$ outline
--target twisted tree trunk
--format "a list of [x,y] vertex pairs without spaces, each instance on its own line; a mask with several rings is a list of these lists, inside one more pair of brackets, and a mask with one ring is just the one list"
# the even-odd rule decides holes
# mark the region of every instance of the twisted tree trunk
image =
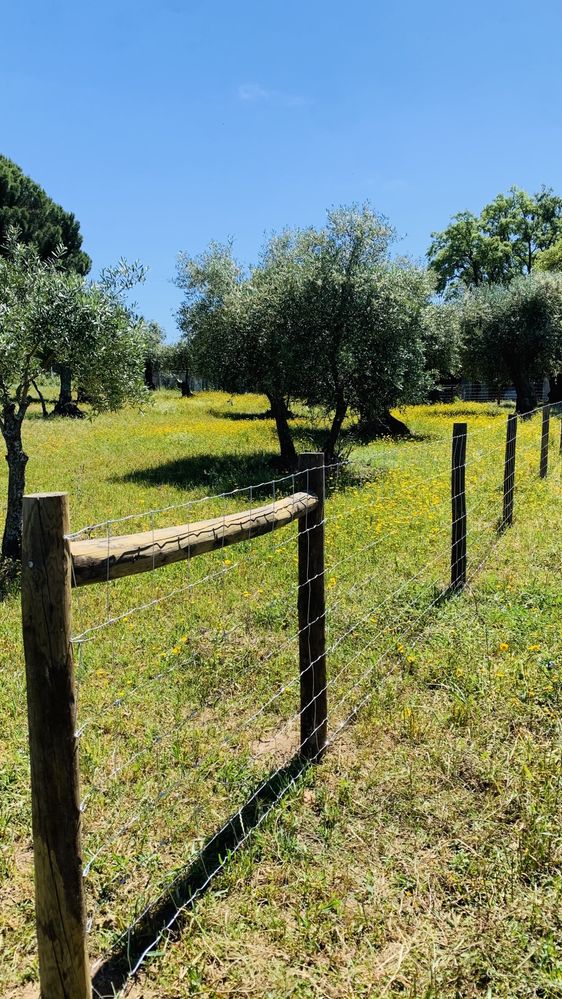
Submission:
[[2,557],[17,560],[21,560],[22,516],[23,497],[25,489],[25,471],[28,458],[23,449],[21,427],[25,410],[17,412],[13,403],[3,406],[2,417],[2,431],[6,446],[6,458],[8,465],[8,488],[6,518],[2,543]]
[[337,400],[331,427],[325,440],[323,449],[325,457],[326,464],[331,464],[335,462],[337,457],[336,452],[336,447],[344,420],[347,413],[348,405],[342,393],[340,393]]
[[72,417],[73,418],[81,418],[85,415],[72,400],[72,371],[67,365],[61,365],[59,369],[60,383],[60,387],[59,398],[55,406],[53,413],[55,415]]
[[516,390],[516,412],[523,415],[532,411],[537,408],[537,394],[529,378],[524,373],[519,373],[512,379]]
[[386,411],[376,416],[367,414],[361,414],[357,430],[359,437],[365,441],[387,436],[395,438],[406,437],[410,437],[411,433],[407,425],[397,418],[392,415],[388,409]]
[[549,377],[549,384],[550,388],[548,400],[551,403],[558,403],[562,402],[562,373],[558,373],[557,375],[553,375]]
[[297,455],[292,436],[291,429],[288,422],[288,409],[285,401],[283,397],[268,394],[267,396],[270,406],[271,414],[275,421],[277,434],[279,442],[281,459],[284,466],[290,469],[295,467],[297,460]]
[[155,378],[155,367],[154,362],[150,359],[146,359],[144,369],[144,381],[145,385],[150,391],[154,391],[156,389]]
[[45,399],[38,386],[34,379],[31,383],[33,387],[37,393],[41,406],[43,419],[47,419],[49,415]]

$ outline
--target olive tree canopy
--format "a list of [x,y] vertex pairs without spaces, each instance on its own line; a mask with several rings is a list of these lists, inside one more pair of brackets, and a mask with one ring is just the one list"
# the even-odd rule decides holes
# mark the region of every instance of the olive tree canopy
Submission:
[[129,400],[138,400],[144,395],[143,374],[146,345],[146,329],[144,323],[134,317],[124,303],[123,295],[144,273],[139,265],[128,266],[124,261],[106,271],[99,282],[88,283],[82,275],[60,269],[59,254],[44,262],[34,247],[24,246],[9,233],[5,256],[0,257],[0,429],[6,444],[9,473],[7,511],[2,546],[2,555],[19,559],[21,548],[21,516],[27,458],[22,446],[22,425],[31,401],[29,391],[41,375],[49,371],[52,357],[64,364],[70,364],[91,403],[94,412],[119,407]]
[[482,286],[468,293],[463,302],[461,313],[464,367],[467,372],[494,385],[515,384],[517,396],[517,411],[525,414],[537,406],[535,383],[543,378],[545,371],[559,371],[562,367],[562,275],[535,272],[531,275],[517,278],[507,285]]
[[234,260],[230,246],[213,245],[199,258],[180,257],[177,282],[186,295],[179,313],[179,325],[189,344],[196,371],[227,391],[253,391],[266,393],[275,420],[283,462],[294,464],[295,450],[287,415],[291,398],[321,408],[329,418],[323,447],[327,456],[333,457],[345,417],[352,411],[368,426],[386,416],[390,407],[421,397],[427,384],[426,347],[430,332],[422,319],[433,289],[426,271],[406,261],[391,262],[388,253],[394,232],[386,220],[366,206],[353,206],[328,213],[325,227],[286,231],[268,240],[256,266],[245,272]]

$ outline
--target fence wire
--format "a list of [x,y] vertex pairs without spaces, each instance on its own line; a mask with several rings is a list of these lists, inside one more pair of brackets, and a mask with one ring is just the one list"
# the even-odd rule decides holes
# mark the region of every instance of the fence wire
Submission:
[[[300,777],[289,770],[298,755],[300,718],[310,704],[299,703],[298,644],[304,628],[297,626],[297,597],[302,584],[296,582],[298,525],[296,521],[287,528],[197,557],[139,577],[132,577],[74,590],[75,650],[79,688],[78,725],[84,820],[84,865],[91,952],[99,956],[130,945],[136,931],[163,899],[171,900],[173,912],[129,962],[132,975],[227,862],[220,856],[193,890],[177,893],[189,863],[209,854],[230,829],[235,853]],[[322,468],[333,480],[322,521],[326,537],[326,639],[329,746],[418,641],[446,596],[451,570],[451,483],[450,440],[431,441],[431,476],[422,453],[426,442],[405,445],[403,465],[367,464],[360,458]],[[505,423],[493,420],[488,428],[468,429],[466,542],[468,550],[467,584],[501,540]],[[103,536],[108,544],[125,529],[154,532],[179,511],[217,517],[292,495],[303,487],[302,472],[218,495],[91,525],[68,536],[70,540]],[[519,422],[515,478],[515,518],[525,518],[525,499],[538,487],[540,440],[536,418]],[[549,453],[553,473],[561,449],[552,422]],[[263,791],[278,778],[281,786],[262,804]],[[252,806],[259,806],[250,828],[244,828],[245,818]]]

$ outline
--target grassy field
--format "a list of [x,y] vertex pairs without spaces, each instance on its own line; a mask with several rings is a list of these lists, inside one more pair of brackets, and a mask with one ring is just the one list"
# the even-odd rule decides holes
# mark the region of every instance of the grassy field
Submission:
[[[331,479],[326,514],[330,726],[334,730],[362,703],[357,719],[340,733],[321,765],[302,776],[181,920],[175,937],[161,942],[139,980],[126,987],[135,998],[191,996],[548,997],[562,995],[561,861],[562,525],[558,419],[553,421],[550,477],[538,481],[539,417],[520,424],[515,525],[498,535],[506,409],[476,404],[409,408],[404,414],[414,438],[353,448],[350,468]],[[141,577],[76,591],[73,609],[79,691],[80,754],[84,805],[84,849],[92,958],[106,954],[143,910],[178,882],[205,842],[275,769],[291,761],[297,745],[296,531],[295,527]],[[133,411],[80,422],[42,421],[35,412],[26,427],[30,490],[68,490],[73,529],[138,512],[131,522],[107,524],[91,532],[101,537],[232,512],[294,491],[290,477],[218,499],[205,496],[271,480],[276,440],[261,397],[203,393],[188,401],[163,391],[144,415]],[[0,993],[18,995],[37,975],[34,947],[26,718],[18,601],[17,592],[0,604],[2,731]],[[455,419],[468,421],[469,586],[461,596],[440,599],[448,581],[450,428]],[[315,449],[319,433],[308,413],[295,420],[299,449]]]

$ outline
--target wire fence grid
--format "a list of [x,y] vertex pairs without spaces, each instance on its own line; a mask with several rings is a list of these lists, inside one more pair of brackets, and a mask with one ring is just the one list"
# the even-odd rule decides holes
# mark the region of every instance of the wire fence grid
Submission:
[[[542,406],[519,424],[515,464],[508,464],[504,422],[468,430],[468,449],[461,467],[466,486],[460,511],[452,491],[450,443],[443,440],[408,448],[408,465],[365,465],[359,458],[328,466],[322,462],[303,471],[217,495],[94,524],[66,535],[66,543],[98,538],[107,546],[107,579],[100,585],[74,588],[72,603],[77,709],[76,736],[80,765],[84,892],[87,915],[87,948],[102,967],[120,954],[131,976],[162,943],[179,918],[298,780],[303,768],[321,756],[392,672],[404,666],[449,592],[463,558],[463,585],[469,584],[503,536],[506,494],[515,500],[515,517],[525,518],[526,500],[536,492],[546,453],[551,474],[560,474],[560,441]],[[158,569],[117,580],[109,578],[112,547],[117,537],[143,530],[156,551],[155,533],[179,513],[185,526],[211,515],[219,524],[234,510],[250,511],[309,490],[311,476],[320,472],[330,484],[321,517],[310,527],[306,516],[283,528]],[[302,714],[313,712],[328,698],[328,737],[304,762],[300,756]],[[326,560],[319,571],[297,579],[297,545],[311,545],[322,529]],[[321,583],[325,603],[316,617],[309,611],[299,625],[298,600],[310,601],[315,583]],[[314,673],[321,659],[327,662],[326,678],[303,703],[308,671]],[[309,638],[321,618],[326,641],[318,653]],[[202,861],[204,872],[195,879],[185,873]],[[319,716],[309,736],[316,737],[326,718]],[[302,644],[308,643],[307,665],[302,669]],[[219,850],[228,833],[228,851]]]

